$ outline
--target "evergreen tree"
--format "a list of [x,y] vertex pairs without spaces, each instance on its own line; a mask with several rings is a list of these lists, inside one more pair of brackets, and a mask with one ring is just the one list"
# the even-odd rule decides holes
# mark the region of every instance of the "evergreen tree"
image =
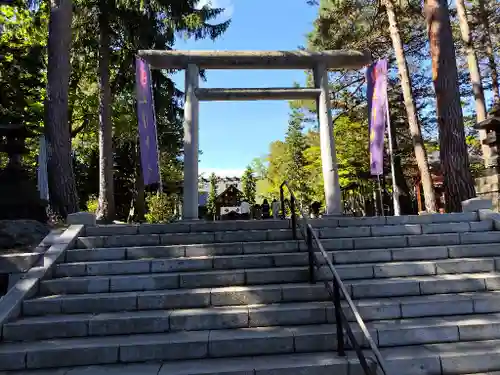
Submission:
[[310,187],[308,184],[308,174],[305,168],[307,164],[304,154],[304,152],[307,148],[306,136],[303,133],[303,126],[304,114],[297,109],[292,108],[288,128],[285,139],[287,160],[286,169],[286,177],[290,185],[296,194],[296,198],[300,200],[304,204],[308,205],[310,200],[309,197]]
[[432,68],[432,75],[436,96],[436,111],[439,130],[440,160],[444,177],[444,184],[446,207],[446,212],[461,212],[461,202],[475,196],[474,182],[469,166],[469,159],[465,136],[463,115],[458,84],[458,73],[456,63],[456,56],[451,27],[448,3],[444,0],[426,0],[424,6],[428,30]]
[[256,192],[256,178],[254,177],[254,173],[251,167],[248,165],[242,177],[243,195],[245,200],[251,205],[255,204]]
[[207,201],[207,210],[210,217],[212,218],[216,215],[216,211],[217,187],[217,181],[218,179],[215,173],[211,173],[209,181],[210,181],[210,189]]

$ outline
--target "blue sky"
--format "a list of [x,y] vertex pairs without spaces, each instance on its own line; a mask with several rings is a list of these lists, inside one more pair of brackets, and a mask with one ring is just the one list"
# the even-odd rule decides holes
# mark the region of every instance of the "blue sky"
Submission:
[[[284,138],[288,121],[289,107],[286,101],[243,101],[239,102],[200,102],[200,148],[203,153],[200,157],[200,173],[210,174],[213,170],[217,175],[240,175],[244,169],[255,157],[259,157],[267,153],[270,142]],[[312,24],[317,14],[317,8],[307,5],[306,0],[210,0],[213,6],[226,8],[226,12],[221,19],[231,18],[232,22],[229,28],[223,36],[214,42],[210,40],[188,41],[179,40],[174,47],[180,50],[294,50],[306,44],[306,34],[312,30]],[[299,70],[292,71],[278,70],[269,71],[255,70],[236,70],[230,71],[210,70],[206,72],[207,82],[200,82],[200,87],[290,87],[295,81],[303,85],[305,78],[304,72]],[[172,77],[180,89],[184,91],[184,72],[179,72]]]

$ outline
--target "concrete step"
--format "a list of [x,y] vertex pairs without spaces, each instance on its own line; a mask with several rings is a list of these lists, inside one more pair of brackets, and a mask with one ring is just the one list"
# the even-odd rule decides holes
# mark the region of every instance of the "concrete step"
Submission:
[[[260,257],[274,257],[303,258],[307,249],[304,242],[298,243],[294,241],[276,241],[272,242],[215,244],[180,246],[163,246],[116,248],[76,249],[66,251],[66,257],[65,261],[69,263],[79,262],[117,261],[124,260],[159,259],[201,257],[219,257],[228,259],[223,257],[235,257],[237,263],[243,254],[256,259]],[[329,240],[323,240],[322,243],[327,251],[335,256],[335,261],[342,264],[347,263],[358,263],[415,260],[431,260],[451,258],[476,257],[493,257],[500,255],[500,243],[491,243],[443,246],[409,247],[399,247],[387,249],[372,249],[338,250],[330,246]]]
[[202,359],[160,363],[107,365],[85,366],[63,368],[58,371],[53,369],[40,372],[36,370],[13,371],[7,374],[12,375],[126,375],[262,375],[288,375],[292,374],[309,375],[329,375],[334,374],[343,375],[363,373],[357,359],[344,357],[343,359],[330,351],[321,353],[300,353],[277,355],[266,355],[262,356],[216,359]]
[[497,257],[500,253],[500,243],[487,243],[483,244],[458,245],[446,246],[409,247],[405,248],[345,250],[331,251],[329,253],[333,254],[336,264],[375,262],[404,261],[420,260],[424,261],[429,260],[465,258],[492,257]]
[[[133,260],[117,260],[91,261],[63,263],[56,265],[54,276],[60,277],[69,276],[134,274],[146,273],[190,271],[205,270],[218,270],[246,268],[286,267],[302,265],[303,266],[308,264],[308,256],[307,252],[289,253],[251,254],[240,255],[220,256],[203,256],[168,258]],[[324,262],[323,257],[317,260]]]
[[[82,261],[116,260],[133,260],[138,259],[161,258],[204,256],[217,256],[252,254],[259,254],[289,252],[297,252],[301,250],[300,241],[266,241],[262,242],[245,242],[223,243],[180,245],[148,246],[139,246],[108,248],[74,249],[67,251],[65,261],[69,262]],[[305,244],[302,248],[306,249]]]
[[[238,220],[236,221],[229,221],[186,223],[180,222],[168,224],[149,224],[131,225],[127,224],[101,225],[86,228],[86,236],[101,236],[124,235],[147,234],[189,233],[212,232],[243,231],[259,230],[282,229],[290,229],[290,220]],[[393,217],[352,217],[332,218],[310,219],[310,223],[316,228],[325,228],[369,226],[393,226],[397,225],[457,223],[478,222],[478,216],[476,212],[467,212],[463,213],[444,214],[424,215],[416,215]]]
[[[241,328],[254,328],[270,326],[301,326],[299,331],[303,333],[316,334],[320,332],[331,337],[324,342],[335,342],[335,326],[325,326],[336,322],[332,302],[287,303],[264,305],[232,306],[190,309],[138,311],[92,314],[51,315],[39,317],[24,317],[3,326],[3,341],[30,341],[57,338],[72,337],[101,336],[186,331],[215,330]],[[394,315],[390,321],[387,315],[379,314],[379,320],[373,321],[374,316],[364,317],[368,323],[368,327],[377,344],[382,347],[465,340],[500,339],[500,313],[473,314],[471,308],[469,314],[410,318]],[[360,344],[367,346],[357,325],[353,323],[353,328]],[[361,314],[365,315],[363,309],[374,308],[375,302],[370,303],[359,303]],[[406,302],[405,311],[410,306],[412,301],[391,301],[393,309]],[[455,302],[465,301],[462,296],[454,298]],[[453,306],[448,306],[448,311],[453,313]],[[458,308],[455,313],[464,313]],[[454,301],[448,298],[449,305]],[[386,300],[385,309],[389,307]],[[352,322],[352,314],[348,314]],[[381,300],[378,305],[384,305]],[[312,325],[325,325],[320,327]],[[413,301],[413,305],[419,301]]]
[[451,223],[420,224],[386,225],[349,227],[341,228],[319,228],[318,230],[321,238],[367,237],[396,236],[430,234],[452,233],[475,232],[482,232],[494,230],[492,220],[485,220],[487,221]]
[[[179,258],[167,259],[113,261],[62,263],[55,266],[54,277],[100,276],[107,275],[128,275],[152,273],[166,273],[171,272],[251,269],[292,267],[297,266],[307,266],[309,262],[307,252],[297,253],[259,254],[231,256]],[[442,259],[425,261],[383,262],[347,264],[339,264],[335,267],[343,280],[373,278],[415,276],[462,273],[492,272],[500,269],[500,257],[495,258],[476,258]],[[330,278],[331,274],[329,269],[320,270],[319,277]],[[325,263],[324,257],[317,253],[316,257],[319,264]]]
[[307,303],[287,303],[271,305],[231,306],[193,309],[161,310],[152,310],[91,314],[51,315],[36,317],[25,317],[4,325],[3,336],[4,341],[30,341],[56,338],[119,335],[184,331],[215,330],[239,328],[253,328],[271,326],[289,326],[323,324],[328,324],[327,309],[331,306],[331,302],[311,302]]
[[245,356],[268,355],[318,352],[327,346],[328,350],[332,347],[330,337],[324,334],[325,327],[316,326],[312,327],[266,327],[208,331],[190,331],[169,333],[141,334],[118,336],[90,337],[46,340],[18,343],[5,343],[0,346],[0,370],[14,370],[86,365],[159,361],[172,361],[207,358],[223,358]]
[[[228,221],[185,223],[181,222],[166,224],[128,224],[100,225],[92,227],[86,227],[85,232],[85,236],[111,236],[115,235],[158,234],[187,233],[196,233],[219,232],[263,230],[282,229],[290,229],[290,220],[277,220],[271,219],[269,220],[244,220]],[[333,221],[327,220],[325,225],[336,225],[337,221]]]
[[[23,316],[42,316],[47,314],[104,313],[109,312],[181,309],[236,306],[258,304],[281,304],[303,302],[332,301],[323,284],[281,284],[257,286],[198,289],[160,290],[156,291],[65,295],[38,297],[23,302]],[[354,300],[365,321],[433,316],[445,316],[457,314],[488,313],[500,313],[500,291],[456,293]],[[333,303],[327,309],[327,314],[333,315]],[[354,319],[351,311],[346,309],[347,318]]]
[[[0,346],[0,370],[19,370],[25,368],[42,368],[123,362],[168,361],[195,358],[219,358],[286,353],[295,353],[296,358],[300,358],[299,353],[334,349],[335,337],[334,326],[276,327],[249,329],[187,332],[90,338],[57,339],[30,343],[10,343]],[[481,340],[417,345],[381,348],[382,353],[389,367],[389,373],[417,374],[438,374],[442,365],[443,373],[456,374],[493,371],[500,369],[500,340]],[[488,331],[487,324],[481,324],[479,318],[479,327],[471,319],[471,325],[457,317],[455,321],[444,328],[431,323],[423,326],[416,321],[412,330],[409,324],[395,334],[402,341],[411,342],[410,337],[422,342],[423,334],[429,340],[458,338],[460,329],[471,332],[483,330]],[[179,362],[174,362],[167,365],[179,369]],[[397,367],[402,369],[396,372]]]
[[32,252],[28,253],[21,252],[17,253],[12,253],[0,254],[0,273],[20,273],[28,271],[33,265],[33,264],[39,260],[43,253],[43,252],[37,251]]
[[[495,274],[493,259],[448,260],[423,262],[405,262],[377,264],[338,265],[338,272],[351,288],[351,296],[362,297],[396,295],[428,294],[477,290],[495,290],[500,274]],[[40,293],[44,295],[51,294],[96,293],[184,288],[193,288],[281,283],[297,283],[309,281],[308,266],[303,267],[286,267],[193,271],[186,272],[152,273],[121,275],[66,277],[41,281]],[[331,280],[331,271],[324,265],[317,273],[317,280]],[[397,277],[407,272],[416,275],[433,275],[426,277]],[[447,275],[458,272],[471,272],[470,274]],[[482,270],[488,271],[492,273],[473,273]]]
[[[117,236],[83,237],[78,238],[77,247],[81,249],[113,248],[128,247],[141,247],[146,246],[155,247],[173,245],[196,245],[192,247],[177,247],[177,251],[187,254],[189,250],[191,255],[208,255],[207,252],[210,247],[202,244],[218,243],[219,249],[229,246],[237,253],[243,253],[244,243],[251,243],[253,248],[253,252],[262,252],[263,246],[274,247],[275,243],[260,246],[252,243],[270,241],[291,241],[292,235],[290,230],[280,230],[278,231],[252,231],[242,232],[179,234],[123,235]],[[500,242],[500,231],[455,232],[449,232],[426,234],[403,235],[396,232],[379,236],[370,236],[369,231],[364,233],[362,227],[354,227],[352,228],[334,228],[326,233],[322,233],[323,238],[321,242],[328,249],[346,250],[359,249],[379,249],[409,247],[443,246],[492,243]],[[302,240],[299,246],[307,246]],[[225,250],[219,250],[221,255]],[[331,232],[336,230],[343,232]],[[483,225],[483,221],[478,223]]]
[[179,233],[155,234],[114,235],[106,236],[95,236],[79,237],[77,243],[77,248],[119,247],[136,246],[180,245],[211,243],[253,242],[260,241],[273,241],[292,240],[292,231],[289,229],[270,229],[268,230],[249,230],[217,232]]
[[483,341],[472,341],[438,344],[434,344],[405,346],[394,348],[382,348],[381,352],[385,359],[388,366],[387,373],[406,375],[425,374],[461,374],[487,372],[496,371],[500,370],[500,340],[485,340]]

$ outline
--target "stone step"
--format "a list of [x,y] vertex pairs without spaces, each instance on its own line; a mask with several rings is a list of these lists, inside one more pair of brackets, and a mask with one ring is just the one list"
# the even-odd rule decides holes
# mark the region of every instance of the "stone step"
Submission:
[[[280,285],[184,290],[172,290],[130,293],[114,293],[50,296],[24,301],[23,316],[42,316],[46,314],[104,313],[109,312],[203,308],[213,306],[221,307],[257,304],[285,304],[289,303],[329,301],[326,307],[328,322],[334,322],[333,305],[329,295],[323,285],[297,284]],[[365,321],[424,317],[433,316],[446,316],[458,314],[471,314],[496,313],[500,312],[500,291],[459,293],[354,300],[358,310]],[[349,320],[353,320],[354,316],[343,301],[344,311]],[[268,311],[268,317],[273,315]]]
[[299,241],[267,241],[263,242],[246,242],[201,244],[187,245],[176,245],[128,247],[106,248],[78,249],[73,249],[66,252],[65,262],[88,261],[113,260],[133,260],[140,259],[163,258],[202,256],[256,254],[278,253],[285,252],[298,252],[301,248],[306,249],[305,243],[302,247]]
[[[213,308],[139,311],[92,314],[52,315],[40,317],[25,317],[3,326],[3,341],[29,341],[58,338],[119,335],[184,331],[217,330],[240,328],[256,328],[270,326],[286,326],[296,333],[296,329],[289,326],[300,326],[297,331],[316,335],[320,332],[330,337],[322,341],[331,343],[335,341],[335,317],[332,302],[312,302],[307,303],[286,303],[270,305],[232,306]],[[500,339],[500,313],[492,313],[474,314],[458,315],[410,318],[387,320],[387,316],[380,315],[384,320],[373,321],[366,318],[368,329],[379,347],[467,340]],[[367,345],[356,323],[351,323],[360,345]],[[453,313],[453,305],[447,309]],[[366,303],[360,307],[369,308]],[[336,349],[333,346],[323,350]]]
[[36,370],[12,371],[7,374],[12,375],[148,375],[288,375],[292,374],[309,375],[334,375],[362,374],[361,366],[355,358],[339,357],[330,351],[319,353],[302,353],[275,355],[267,355],[218,359],[201,359],[170,362],[165,363],[153,362],[142,364],[129,364],[84,366],[63,368],[59,371],[52,369],[40,372]]
[[44,340],[32,342],[6,343],[0,346],[0,370],[14,370],[86,365],[159,361],[174,361],[192,359],[213,358],[319,352],[326,345],[329,349],[333,345],[323,332],[327,327],[304,327],[266,327],[208,331],[189,331],[169,333],[141,334],[118,336],[90,337]]
[[[54,272],[54,277],[102,276],[109,275],[132,275],[137,274],[219,270],[242,269],[278,268],[300,266],[307,266],[309,262],[307,252],[297,253],[259,254],[215,257],[202,257],[142,260],[109,261],[64,263],[56,265]],[[500,257],[494,258],[476,258],[442,259],[425,261],[387,262],[344,264],[338,264],[336,268],[342,280],[375,278],[433,275],[441,274],[489,272],[500,270]],[[316,253],[316,258],[319,264],[324,264],[325,260],[322,255]],[[328,279],[331,274],[329,270],[320,270],[320,275],[325,274]]]
[[[155,247],[171,245],[196,245],[192,247],[184,246],[177,247],[179,252],[185,251],[185,255],[189,250],[191,255],[207,255],[205,250],[211,247],[202,244],[217,243],[220,250],[228,245],[233,249],[242,249],[234,251],[244,252],[244,243],[251,243],[255,252],[261,252],[264,247],[273,247],[276,243],[268,245],[257,245],[253,243],[272,241],[291,241],[292,235],[290,230],[281,230],[279,231],[259,231],[241,232],[180,234],[103,236],[99,237],[79,237],[77,245],[79,249],[111,248],[148,246]],[[406,247],[446,246],[453,245],[479,244],[500,242],[500,231],[462,232],[448,232],[428,234],[401,235],[396,233],[379,236],[372,236],[362,230],[363,226],[354,228],[333,228],[327,234],[321,233],[324,238],[320,240],[325,248],[341,250],[364,249],[380,249]],[[352,232],[333,233],[332,230],[342,230],[346,229]],[[298,246],[306,246],[304,240]],[[342,235],[348,237],[335,237]],[[481,226],[484,222],[478,222]],[[237,246],[233,244],[237,241]]]
[[78,248],[118,247],[137,246],[179,245],[215,243],[250,242],[292,240],[292,231],[289,229],[279,229],[271,230],[251,230],[237,231],[215,232],[181,233],[152,234],[117,235],[103,236],[95,236],[79,237],[77,243]]
[[[300,283],[309,281],[308,267],[280,267],[278,268],[265,268],[221,270],[174,273],[152,273],[137,275],[119,275],[97,276],[67,277],[42,281],[40,287],[41,295],[121,292],[150,290],[181,289],[258,285],[282,283]],[[500,289],[500,274],[494,273],[442,274],[427,276],[373,278],[372,268],[352,267],[341,274],[350,293],[354,298],[378,297],[429,294],[494,290]],[[331,274],[327,267],[323,266],[317,276],[317,280],[331,280]],[[459,262],[448,266],[459,270],[461,266]],[[349,273],[353,277],[362,278],[358,280],[345,278]],[[480,267],[485,263],[479,262]],[[381,276],[384,270],[380,270]]]
[[342,228],[318,228],[320,238],[370,237],[416,235],[425,234],[457,233],[470,232],[481,232],[490,231],[494,229],[492,220],[484,220],[486,221],[451,223],[421,224],[387,225],[371,226],[348,227]]
[[418,261],[446,259],[489,257],[497,257],[500,253],[500,243],[486,243],[484,244],[456,245],[448,246],[437,246],[379,249],[347,250],[329,251],[334,257],[336,264],[375,262],[402,261]]
[[[125,224],[101,225],[86,228],[86,236],[100,236],[123,235],[146,234],[188,233],[234,231],[262,230],[277,229],[290,229],[290,220],[238,220],[234,221],[204,222],[194,223],[148,224],[133,225]],[[432,224],[474,222],[478,222],[478,216],[476,212],[466,212],[464,213],[441,214],[425,215],[416,215],[393,217],[352,217],[332,218],[310,219],[309,221],[314,228],[327,228],[359,226],[372,226],[418,224]]]
[[[85,232],[85,236],[103,236],[126,235],[146,234],[144,235],[156,234],[187,233],[219,232],[242,231],[281,229],[290,229],[290,220],[277,220],[271,219],[269,220],[244,220],[228,221],[185,223],[180,222],[167,224],[126,224],[100,225],[92,227],[86,227]],[[326,220],[325,226],[336,226],[338,220]]]
[[40,258],[44,252],[36,251],[33,252],[27,253],[22,252],[16,253],[12,253],[0,254],[0,273],[19,273],[28,271]]
[[152,310],[91,314],[51,315],[36,317],[25,317],[4,325],[2,338],[6,341],[30,341],[56,338],[119,335],[184,331],[215,330],[239,328],[254,328],[270,326],[289,326],[323,324],[328,324],[327,309],[333,305],[329,302],[310,302],[308,303],[288,303],[269,305],[232,306],[190,309],[164,310]]
[[[178,246],[162,246],[118,248],[78,249],[67,250],[65,254],[67,263],[78,262],[87,262],[173,258],[196,257],[225,257],[247,255],[254,258],[263,257],[285,256],[291,258],[303,258],[307,248],[304,243],[298,243],[294,241],[277,241],[273,242],[239,243]],[[430,260],[467,257],[485,257],[498,256],[500,252],[500,243],[491,243],[443,246],[410,247],[383,249],[333,250],[336,248],[330,246],[329,240],[323,240],[322,243],[327,251],[334,255],[336,263],[354,263],[417,260]],[[244,258],[235,257],[236,260]],[[300,250],[301,254],[297,254]]]
[[487,372],[500,370],[500,340],[485,340],[483,341],[471,341],[435,344],[405,346],[394,348],[382,348],[381,353],[385,360],[387,365],[387,372],[390,374],[413,375],[418,374],[461,374]]

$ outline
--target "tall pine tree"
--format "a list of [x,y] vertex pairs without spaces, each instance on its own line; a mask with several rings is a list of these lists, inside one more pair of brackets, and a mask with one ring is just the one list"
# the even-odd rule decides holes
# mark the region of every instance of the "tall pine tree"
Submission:
[[254,205],[256,196],[256,179],[253,171],[251,167],[248,165],[242,177],[242,186],[244,198],[249,204]]
[[308,174],[306,168],[307,162],[303,152],[308,148],[306,137],[303,133],[303,128],[304,114],[297,109],[293,108],[290,116],[288,128],[285,140],[287,161],[286,170],[286,177],[290,185],[296,194],[296,198],[300,200],[304,205],[309,205],[309,192],[311,188],[308,183]]

